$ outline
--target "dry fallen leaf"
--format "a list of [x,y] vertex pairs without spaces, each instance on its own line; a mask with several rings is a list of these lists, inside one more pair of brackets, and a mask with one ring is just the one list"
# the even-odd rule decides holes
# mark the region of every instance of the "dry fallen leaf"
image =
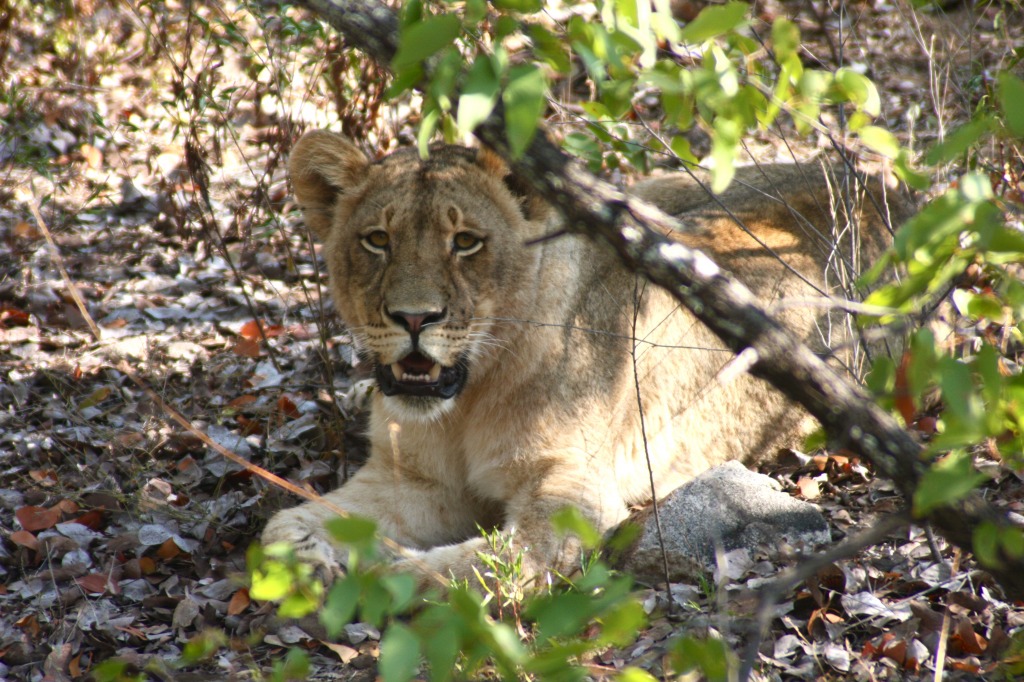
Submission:
[[90,144],[86,143],[81,146],[80,151],[86,164],[93,170],[97,170],[101,168],[103,164],[103,154],[101,150]]
[[260,356],[260,341],[256,339],[246,338],[241,338],[236,340],[232,348],[232,352],[242,357],[256,358]]
[[59,522],[61,514],[59,509],[53,508],[47,508],[36,506],[28,506],[20,508],[16,511],[15,515],[24,530],[32,532],[51,528]]
[[359,655],[359,651],[344,644],[324,641],[320,641],[321,644],[329,649],[336,654],[343,664],[348,664]]
[[243,612],[250,605],[250,598],[247,588],[241,588],[232,595],[227,607],[227,615],[234,616]]
[[118,593],[117,592],[116,582],[104,574],[92,573],[75,579],[75,582],[87,592],[94,594],[103,594],[108,591],[114,594]]
[[14,543],[18,545],[34,551],[38,549],[39,544],[36,536],[26,530],[18,530],[11,534],[9,539]]
[[802,477],[798,480],[797,484],[800,494],[804,499],[817,499],[820,495],[820,487],[817,481],[809,477]]

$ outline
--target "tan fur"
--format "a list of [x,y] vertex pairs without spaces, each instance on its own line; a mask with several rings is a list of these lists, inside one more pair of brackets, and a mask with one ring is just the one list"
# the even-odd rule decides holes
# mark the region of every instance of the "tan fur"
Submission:
[[[416,570],[466,578],[484,545],[476,526],[503,527],[525,551],[526,572],[571,571],[578,560],[577,546],[557,539],[548,521],[553,511],[574,504],[602,531],[624,520],[628,506],[651,498],[647,456],[659,497],[707,468],[731,459],[760,460],[799,440],[809,419],[763,382],[727,370],[734,356],[670,296],[627,271],[608,250],[574,235],[523,245],[558,230],[558,217],[540,201],[511,192],[504,165],[491,156],[452,148],[436,148],[427,162],[408,150],[371,164],[347,139],[324,131],[304,135],[293,151],[290,166],[295,192],[309,226],[323,242],[335,305],[366,359],[388,366],[413,351],[410,333],[384,311],[442,314],[445,321],[423,327],[419,340],[421,352],[445,366],[466,360],[469,376],[461,393],[451,399],[374,394],[370,419],[371,458],[350,482],[327,496],[337,506],[375,520],[383,533],[417,553]],[[817,351],[849,341],[844,317],[821,306],[822,292],[842,295],[835,286],[858,267],[863,248],[849,245],[855,223],[873,253],[888,236],[874,204],[886,212],[885,194],[876,187],[869,198],[852,189],[859,210],[844,216],[835,180],[814,165],[741,168],[731,188],[716,200],[687,175],[643,181],[633,192],[679,218],[687,228],[675,238],[700,249],[743,281]],[[301,556],[327,573],[342,569],[345,557],[329,542],[322,525],[330,512],[308,503],[273,516],[262,542],[291,541]],[[484,238],[483,248],[469,256],[453,253],[453,234],[467,230]],[[372,253],[360,240],[373,229],[387,231],[390,243],[385,253]],[[634,357],[643,408],[644,445],[634,377]]]

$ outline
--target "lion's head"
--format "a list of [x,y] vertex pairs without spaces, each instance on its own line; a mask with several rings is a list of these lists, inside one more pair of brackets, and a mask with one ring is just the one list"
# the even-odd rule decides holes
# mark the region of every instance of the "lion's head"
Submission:
[[335,306],[354,337],[361,357],[373,363],[378,385],[392,411],[407,418],[432,419],[445,412],[470,382],[496,360],[502,321],[524,316],[526,292],[535,287],[540,257],[538,249],[523,248],[524,242],[543,234],[548,211],[544,204],[521,191],[497,156],[461,147],[442,147],[423,160],[415,150],[404,150],[373,163],[348,139],[324,130],[305,134],[292,151],[290,167],[295,193],[309,227],[323,243]]

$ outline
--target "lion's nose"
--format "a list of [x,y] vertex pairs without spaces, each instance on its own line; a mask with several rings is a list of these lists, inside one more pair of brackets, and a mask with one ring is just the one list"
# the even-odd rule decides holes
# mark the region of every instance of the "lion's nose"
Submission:
[[424,326],[443,322],[447,316],[447,309],[439,311],[410,312],[386,310],[389,317],[410,333],[414,339],[418,336]]

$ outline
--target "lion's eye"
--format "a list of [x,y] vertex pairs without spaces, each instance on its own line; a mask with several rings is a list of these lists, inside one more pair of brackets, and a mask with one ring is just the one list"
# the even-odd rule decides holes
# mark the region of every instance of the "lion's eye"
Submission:
[[362,245],[368,250],[375,253],[381,253],[388,248],[390,239],[388,233],[382,230],[376,230],[364,235],[361,239]]
[[453,247],[454,251],[463,255],[468,255],[477,251],[483,246],[483,240],[480,238],[468,232],[457,232],[453,238]]

